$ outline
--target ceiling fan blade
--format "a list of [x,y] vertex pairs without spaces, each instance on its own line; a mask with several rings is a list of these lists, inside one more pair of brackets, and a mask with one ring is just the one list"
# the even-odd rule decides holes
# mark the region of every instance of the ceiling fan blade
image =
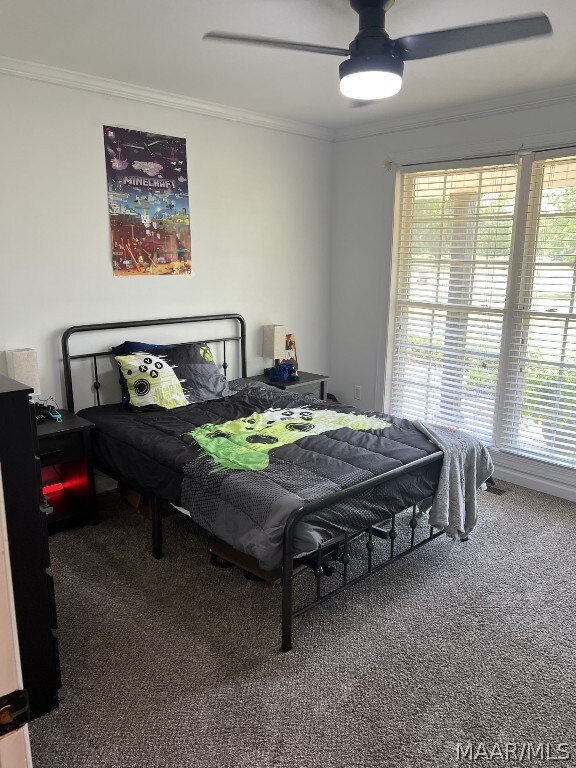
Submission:
[[549,19],[544,13],[525,16],[486,23],[466,26],[398,38],[394,43],[401,49],[404,60],[421,59],[523,39],[550,34],[552,29]]
[[350,55],[348,48],[340,48],[310,44],[279,39],[222,32],[213,31],[205,34],[202,39],[215,40],[248,44],[308,52],[340,56],[346,57]]

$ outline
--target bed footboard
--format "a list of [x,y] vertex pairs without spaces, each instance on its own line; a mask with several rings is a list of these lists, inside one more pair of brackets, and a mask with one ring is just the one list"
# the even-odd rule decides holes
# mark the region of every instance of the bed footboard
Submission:
[[[369,524],[320,544],[313,553],[297,558],[294,543],[297,526],[308,516],[345,500],[366,492],[387,481],[443,459],[443,452],[437,452],[389,471],[312,502],[308,502],[292,512],[285,525],[283,537],[283,562],[281,572],[282,597],[281,602],[281,651],[286,652],[293,648],[293,620],[362,581],[442,535],[444,531],[429,526],[426,537],[416,540],[416,530],[419,526],[418,505],[414,505],[408,521],[409,532],[407,545],[400,549],[397,544],[398,532],[397,518],[405,513],[393,513],[383,509],[384,522]],[[159,498],[152,498],[152,554],[157,559],[162,559],[162,536],[163,518],[172,513],[169,503]],[[304,566],[313,571],[315,582],[315,593],[313,598],[299,608],[294,608],[294,577]],[[350,567],[351,556],[350,552],[352,544],[361,544],[356,550],[364,550],[363,570],[352,574]],[[385,554],[381,553],[377,561],[375,550],[377,541],[387,541]],[[340,572],[331,588],[325,589],[329,579],[331,584],[337,568]]]
[[[316,581],[314,598],[300,608],[294,609],[294,539],[297,525],[309,515],[370,490],[388,480],[410,472],[420,467],[443,460],[443,453],[439,451],[430,455],[379,475],[316,501],[304,504],[289,516],[284,530],[282,580],[282,626],[281,651],[286,652],[292,650],[293,636],[293,620],[304,613],[323,603],[414,551],[443,534],[443,530],[435,530],[431,526],[426,537],[416,542],[416,529],[418,525],[417,505],[413,506],[409,521],[410,539],[408,546],[397,552],[396,541],[398,534],[396,513],[387,514],[388,523],[385,527],[380,524],[367,525],[351,534],[344,534],[336,540],[320,544],[315,553],[306,557],[307,564],[312,568]],[[354,576],[349,573],[350,545],[356,539],[364,540],[365,547],[365,568]],[[375,539],[388,541],[386,558],[375,564],[374,559]],[[329,577],[333,576],[334,569],[332,564],[341,563],[340,577],[335,586],[327,590],[323,589]]]

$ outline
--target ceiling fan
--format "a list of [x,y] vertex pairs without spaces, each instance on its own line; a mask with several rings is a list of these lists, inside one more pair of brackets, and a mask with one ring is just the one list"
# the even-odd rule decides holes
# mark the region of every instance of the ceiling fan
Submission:
[[359,32],[347,49],[264,37],[213,31],[204,34],[204,39],[233,42],[346,57],[339,67],[340,77],[340,90],[344,96],[357,100],[375,100],[392,96],[401,89],[404,61],[428,58],[450,53],[549,34],[553,31],[548,17],[542,13],[406,36],[393,40],[387,34],[384,27],[385,13],[394,5],[394,0],[350,0],[351,7],[359,16]]

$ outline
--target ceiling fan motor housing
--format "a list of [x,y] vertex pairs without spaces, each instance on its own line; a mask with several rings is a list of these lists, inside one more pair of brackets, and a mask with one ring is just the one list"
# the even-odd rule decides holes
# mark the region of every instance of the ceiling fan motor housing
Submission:
[[391,73],[402,77],[404,67],[404,63],[401,57],[392,52],[386,53],[370,53],[368,54],[351,52],[351,57],[343,61],[339,66],[339,74],[341,79],[348,75],[359,72],[372,71],[382,71]]
[[359,31],[349,47],[350,58],[340,64],[339,71],[341,80],[346,76],[357,72],[374,71],[388,72],[402,77],[404,67],[404,63],[402,55],[384,29],[384,0],[351,0],[351,6],[359,15]]
[[[382,8],[382,2],[376,0],[374,4],[380,7],[365,7],[359,12],[360,18],[360,30],[350,45],[350,58],[340,63],[340,79],[356,72],[376,71],[387,72],[402,77],[404,70],[404,61],[401,53],[390,39],[384,29],[384,12]],[[352,7],[356,10],[354,1],[352,0]],[[370,0],[363,0],[363,2],[370,4]]]

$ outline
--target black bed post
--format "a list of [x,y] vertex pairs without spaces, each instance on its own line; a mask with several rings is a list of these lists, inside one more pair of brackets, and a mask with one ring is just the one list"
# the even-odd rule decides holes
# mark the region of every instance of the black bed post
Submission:
[[289,652],[292,648],[292,604],[293,582],[293,560],[292,553],[289,551],[287,538],[285,535],[282,574],[282,631],[281,652]]
[[163,514],[161,501],[155,496],[151,496],[152,520],[152,553],[154,558],[158,559],[162,559],[162,536]]
[[246,323],[244,318],[240,315],[234,315],[239,325],[240,329],[240,341],[241,363],[241,377],[246,378],[247,374],[246,351]]
[[294,535],[296,524],[301,518],[304,507],[302,506],[291,513],[285,525],[283,536],[282,593],[282,633],[281,652],[289,652],[292,648],[293,599],[293,579],[294,575],[293,571],[294,567],[293,563],[294,553]]
[[77,331],[77,327],[70,327],[63,333],[62,340],[63,368],[66,402],[66,407],[70,412],[74,413],[74,403],[72,378],[69,348],[69,339],[71,335]]

